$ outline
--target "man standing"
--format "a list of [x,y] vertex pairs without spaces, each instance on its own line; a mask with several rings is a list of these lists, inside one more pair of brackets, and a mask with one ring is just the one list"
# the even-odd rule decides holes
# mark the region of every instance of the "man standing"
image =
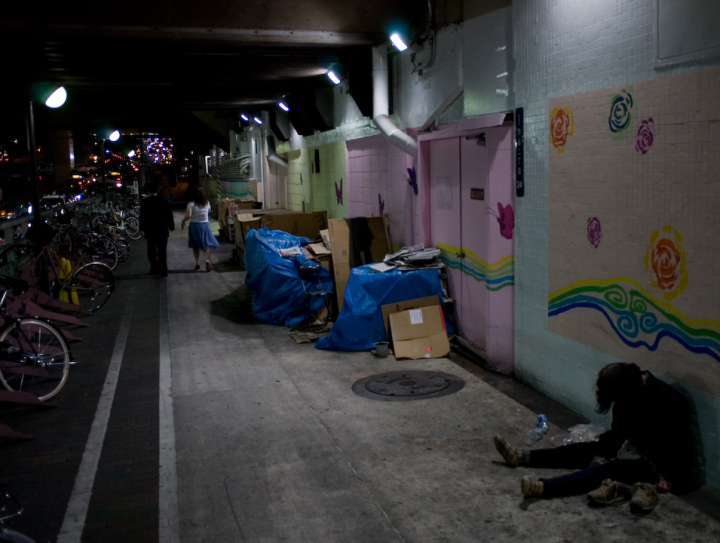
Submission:
[[148,187],[149,196],[140,202],[140,233],[147,239],[147,256],[151,266],[150,273],[157,274],[161,277],[167,277],[168,273],[167,262],[167,247],[169,232],[175,229],[173,214],[167,200],[157,194],[159,186],[151,183]]

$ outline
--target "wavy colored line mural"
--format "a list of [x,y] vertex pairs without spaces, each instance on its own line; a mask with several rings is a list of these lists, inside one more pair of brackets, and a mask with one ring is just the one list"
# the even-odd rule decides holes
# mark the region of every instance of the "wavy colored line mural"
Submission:
[[720,362],[720,321],[712,319],[691,319],[669,304],[651,295],[632,278],[617,276],[602,280],[585,280],[572,283],[550,294],[548,313],[550,317],[578,308],[592,308],[603,314],[620,340],[628,346],[634,348],[644,347],[651,351],[657,350],[661,340],[666,337],[672,338],[689,351],[700,354],[707,354]]
[[[441,252],[441,259],[449,268],[456,269],[478,281],[485,282],[487,290],[496,291],[506,287],[514,285],[514,255],[508,255],[495,263],[489,264],[479,258],[471,251],[465,248],[455,247],[439,243],[435,245]],[[465,252],[465,257],[461,258],[456,255],[461,252]]]

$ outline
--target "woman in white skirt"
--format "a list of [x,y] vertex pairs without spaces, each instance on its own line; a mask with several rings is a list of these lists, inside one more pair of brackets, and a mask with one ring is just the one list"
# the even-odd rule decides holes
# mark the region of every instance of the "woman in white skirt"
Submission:
[[190,222],[189,229],[188,246],[192,248],[196,263],[194,270],[196,271],[200,269],[200,251],[204,252],[206,271],[211,272],[210,253],[210,249],[220,246],[210,229],[208,217],[210,210],[210,205],[202,188],[197,188],[196,196],[194,201],[188,204],[186,216],[182,220],[181,227],[184,228],[186,222]]

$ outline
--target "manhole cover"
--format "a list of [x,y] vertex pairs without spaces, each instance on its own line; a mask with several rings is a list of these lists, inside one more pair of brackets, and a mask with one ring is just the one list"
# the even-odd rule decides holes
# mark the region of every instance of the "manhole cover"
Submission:
[[462,379],[446,373],[426,371],[400,371],[370,376],[360,380],[353,384],[352,389],[356,394],[367,398],[385,401],[404,401],[434,398],[454,393],[462,389],[465,383]]

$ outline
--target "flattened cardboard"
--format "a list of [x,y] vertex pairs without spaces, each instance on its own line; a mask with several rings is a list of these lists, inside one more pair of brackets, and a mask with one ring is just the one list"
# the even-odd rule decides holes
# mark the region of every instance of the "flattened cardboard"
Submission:
[[403,311],[390,315],[390,322],[391,336],[393,340],[393,348],[396,358],[420,359],[425,358],[440,358],[445,356],[450,352],[450,347],[445,326],[444,318],[441,305]]
[[309,250],[311,251],[313,255],[318,256],[322,256],[331,255],[331,251],[327,249],[323,243],[313,243],[308,245]]
[[439,296],[435,295],[427,296],[428,297],[417,298],[381,306],[381,309],[386,335],[389,339],[391,336],[390,324],[389,317],[393,314],[408,310],[426,307],[439,306],[440,302]]
[[[328,223],[329,236],[333,262],[338,311],[342,309],[344,293],[350,274],[349,250],[350,240],[350,232],[345,219],[330,219]],[[390,246],[388,226],[389,222],[387,214],[382,217],[373,217],[367,218],[368,226],[373,235],[373,240],[370,248],[371,256],[371,262],[363,262],[367,264],[381,262],[390,251]]]

